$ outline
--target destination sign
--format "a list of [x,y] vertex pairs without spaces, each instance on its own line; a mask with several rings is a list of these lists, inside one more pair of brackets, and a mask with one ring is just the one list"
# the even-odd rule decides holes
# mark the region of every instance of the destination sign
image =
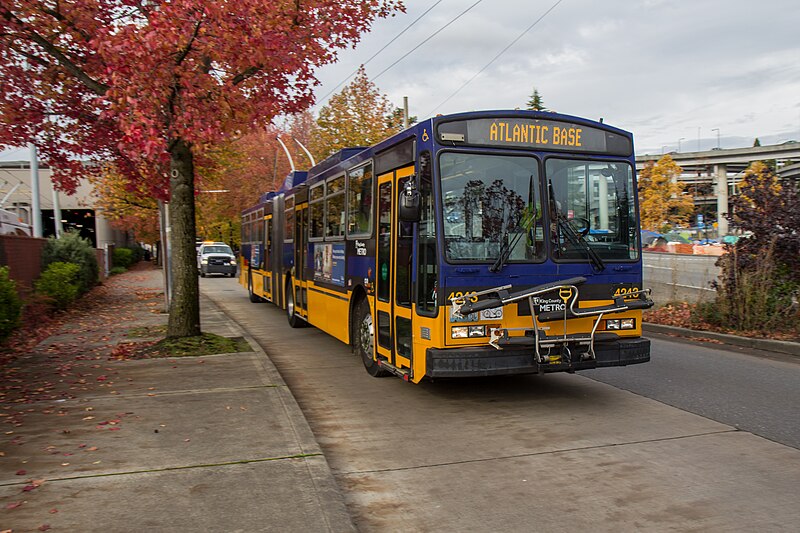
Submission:
[[438,141],[444,144],[462,144],[489,146],[499,146],[542,149],[546,150],[603,153],[618,155],[631,155],[633,146],[627,137],[600,129],[573,123],[560,121],[517,118],[482,118],[476,119],[441,123],[438,128]]

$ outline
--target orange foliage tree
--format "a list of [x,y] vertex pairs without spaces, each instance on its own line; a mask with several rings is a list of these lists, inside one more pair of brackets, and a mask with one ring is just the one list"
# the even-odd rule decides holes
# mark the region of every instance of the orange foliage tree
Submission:
[[678,179],[682,171],[681,167],[667,154],[655,163],[649,161],[639,175],[638,186],[641,221],[641,225],[643,229],[661,232],[668,231],[677,226],[684,226],[690,223],[694,210],[694,201],[693,196],[685,191],[685,185]]
[[238,0],[234,2],[213,2],[194,0],[71,0],[67,2],[44,1],[0,2],[0,146],[36,142],[64,190],[74,190],[78,178],[88,174],[83,160],[110,161],[132,181],[143,181],[152,194],[171,201],[173,287],[167,337],[182,337],[200,335],[199,289],[195,261],[195,158],[208,149],[276,116],[305,110],[313,101],[314,68],[335,61],[337,50],[356,42],[376,18],[404,8],[397,0],[318,0],[290,1]]

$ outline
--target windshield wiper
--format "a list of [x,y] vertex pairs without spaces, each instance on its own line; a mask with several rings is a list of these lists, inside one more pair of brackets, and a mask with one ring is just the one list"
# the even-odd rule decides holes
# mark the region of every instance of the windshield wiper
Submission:
[[519,225],[524,231],[515,233],[511,240],[508,240],[509,228],[507,224],[504,231],[498,256],[495,262],[489,269],[490,272],[495,273],[500,271],[505,265],[511,253],[523,235],[528,233],[535,220],[536,210],[534,204],[529,204],[524,211],[519,221]]
[[581,234],[574,229],[566,218],[562,215],[558,209],[553,190],[552,180],[550,180],[548,185],[551,205],[551,209],[556,218],[558,227],[570,243],[575,247],[583,250],[586,254],[593,268],[597,272],[602,272],[605,268],[605,264],[596,252],[588,243]]

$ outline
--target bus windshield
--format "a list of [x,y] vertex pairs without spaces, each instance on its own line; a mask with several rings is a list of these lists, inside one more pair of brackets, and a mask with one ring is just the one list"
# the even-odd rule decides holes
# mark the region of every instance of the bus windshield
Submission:
[[475,261],[479,262],[496,261],[521,262],[542,261],[545,253],[543,233],[538,161],[530,156],[498,155],[446,152],[440,156],[439,163],[442,188],[443,223],[446,257],[449,262]]
[[551,224],[550,236],[554,259],[587,261],[608,260],[634,260],[638,258],[638,238],[632,169],[628,163],[605,162],[582,160],[549,158],[545,165]]

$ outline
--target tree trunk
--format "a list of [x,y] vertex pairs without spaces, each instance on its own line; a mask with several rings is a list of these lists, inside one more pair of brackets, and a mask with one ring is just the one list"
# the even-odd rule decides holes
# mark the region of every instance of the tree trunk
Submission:
[[200,335],[199,285],[197,271],[195,241],[196,237],[195,220],[195,201],[193,155],[189,144],[179,138],[170,152],[171,159],[170,164],[171,173],[170,180],[171,199],[169,207],[171,231],[170,237],[171,247],[172,297],[170,307],[167,334],[167,338],[186,337]]

